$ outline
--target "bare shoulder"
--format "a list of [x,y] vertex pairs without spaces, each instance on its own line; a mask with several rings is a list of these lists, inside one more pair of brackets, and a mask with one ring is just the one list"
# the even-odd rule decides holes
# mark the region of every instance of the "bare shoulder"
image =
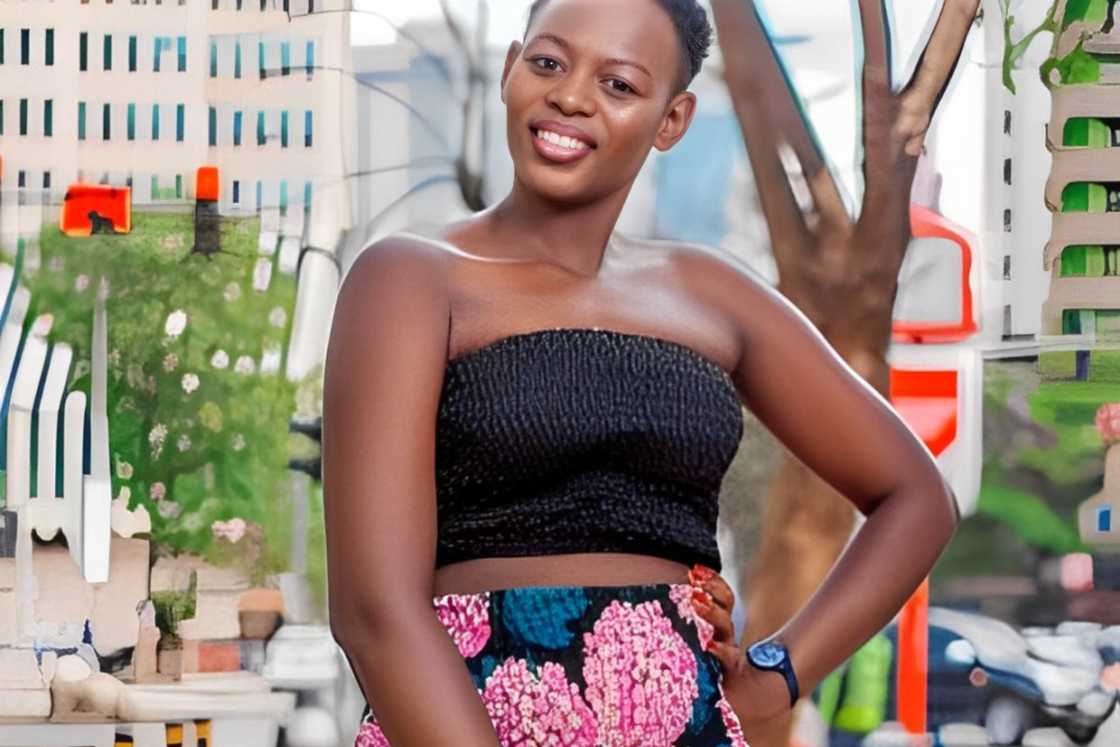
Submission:
[[347,272],[343,285],[356,284],[364,288],[372,284],[399,282],[422,285],[431,291],[446,289],[449,261],[448,252],[436,244],[413,236],[394,234],[378,240],[365,247],[357,256]]

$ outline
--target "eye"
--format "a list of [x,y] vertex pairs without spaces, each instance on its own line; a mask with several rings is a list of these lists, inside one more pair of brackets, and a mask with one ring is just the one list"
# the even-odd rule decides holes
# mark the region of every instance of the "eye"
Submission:
[[620,93],[636,93],[636,91],[628,84],[626,82],[619,79],[609,79],[609,82],[613,84],[620,84],[622,88],[615,87],[612,89]]
[[[529,60],[533,65],[543,70],[553,70],[558,68],[559,64],[555,59],[544,56],[539,56]],[[551,63],[557,66],[557,68],[552,68],[541,65],[540,62]]]

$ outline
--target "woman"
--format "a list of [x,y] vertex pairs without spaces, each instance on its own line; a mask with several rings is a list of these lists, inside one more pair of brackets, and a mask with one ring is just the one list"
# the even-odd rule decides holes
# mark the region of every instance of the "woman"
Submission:
[[[357,258],[339,293],[328,351],[324,400],[324,473],[332,627],[371,705],[359,736],[360,745],[745,745],[741,730],[783,714],[891,618],[928,572],[957,524],[955,503],[930,454],[879,395],[849,369],[802,314],[758,277],[721,255],[692,246],[621,238],[613,227],[650,148],[667,151],[686,134],[697,104],[688,87],[706,54],[712,30],[696,0],[536,0],[523,41],[511,43],[500,80],[516,182],[504,200],[427,238],[403,233],[379,241]],[[813,600],[772,638],[744,650],[735,644],[714,535],[719,483],[742,437],[741,403],[747,405],[790,450],[851,500],[868,518]]]

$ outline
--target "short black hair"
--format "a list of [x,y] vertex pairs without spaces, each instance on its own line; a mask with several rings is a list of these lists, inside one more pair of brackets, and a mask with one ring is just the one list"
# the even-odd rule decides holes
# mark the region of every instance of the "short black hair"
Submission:
[[[706,11],[697,0],[655,0],[669,14],[677,31],[681,50],[681,66],[682,76],[674,95],[686,89],[700,71],[704,60],[708,55],[713,33]],[[536,15],[549,0],[534,0],[529,10],[526,28],[526,35]]]

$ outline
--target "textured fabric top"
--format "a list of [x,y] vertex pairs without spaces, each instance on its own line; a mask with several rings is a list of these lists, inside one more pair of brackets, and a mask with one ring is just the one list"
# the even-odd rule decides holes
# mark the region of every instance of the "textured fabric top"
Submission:
[[699,562],[722,569],[715,535],[720,484],[738,448],[744,427],[737,390],[725,370],[684,344],[657,337],[597,328],[551,328],[508,336],[449,360],[439,404],[436,443],[438,531],[436,566],[475,558],[589,552],[623,552],[657,556],[688,564]]

